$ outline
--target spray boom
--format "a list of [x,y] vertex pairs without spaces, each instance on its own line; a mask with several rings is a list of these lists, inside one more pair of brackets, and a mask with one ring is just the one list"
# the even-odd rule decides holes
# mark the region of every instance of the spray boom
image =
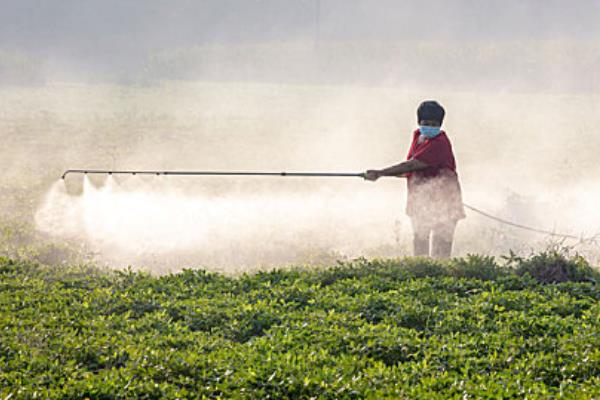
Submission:
[[118,174],[133,175],[179,175],[192,176],[196,175],[205,176],[275,176],[312,177],[356,177],[365,178],[365,173],[340,173],[334,172],[330,173],[324,172],[280,172],[230,171],[163,171],[141,170],[95,170],[69,169],[62,174],[62,180],[69,174],[101,174],[114,175]]

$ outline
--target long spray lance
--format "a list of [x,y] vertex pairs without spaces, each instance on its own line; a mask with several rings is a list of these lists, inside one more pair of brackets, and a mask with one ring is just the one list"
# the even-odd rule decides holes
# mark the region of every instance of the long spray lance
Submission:
[[355,177],[366,178],[364,173],[312,172],[268,172],[246,171],[175,171],[131,170],[95,170],[69,169],[62,174],[62,180],[69,174],[81,174],[130,175],[138,175],[175,176],[177,175],[192,176],[198,175],[203,176],[263,176],[318,177]]

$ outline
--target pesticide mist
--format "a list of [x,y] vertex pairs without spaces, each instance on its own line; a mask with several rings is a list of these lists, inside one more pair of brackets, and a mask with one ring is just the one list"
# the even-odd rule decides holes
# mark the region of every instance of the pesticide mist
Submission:
[[[89,248],[97,262],[118,267],[130,265],[150,268],[154,271],[200,266],[234,271],[294,263],[330,264],[341,257],[411,255],[412,228],[405,214],[406,181],[389,177],[373,183],[356,178],[315,179],[309,178],[117,176],[112,177],[69,175],[65,181],[56,181],[67,168],[194,170],[332,171],[357,172],[386,166],[404,160],[415,124],[415,110],[423,93],[394,88],[223,83],[193,84],[172,83],[150,88],[74,85],[22,92],[7,92],[5,108],[12,116],[14,126],[33,126],[44,131],[44,140],[22,131],[16,132],[12,144],[19,161],[7,166],[5,178],[21,182],[42,177],[38,186],[42,192],[34,210],[36,229],[58,242],[66,238]],[[442,93],[437,98],[449,112],[444,125],[453,143],[465,202],[507,220],[541,229],[590,238],[600,231],[598,167],[593,144],[599,140],[588,127],[598,121],[593,105],[599,102],[597,95]],[[594,260],[599,252],[596,244],[554,238],[505,226],[468,211],[466,219],[458,223],[453,254],[479,253],[501,255],[511,250],[524,255],[553,246],[570,246]],[[560,132],[578,131],[577,141]]]
[[186,262],[232,270],[294,262],[319,262],[321,257],[358,256],[366,250],[387,247],[398,250],[400,230],[400,222],[391,218],[387,210],[399,216],[402,210],[400,202],[376,189],[367,199],[364,192],[354,196],[334,191],[313,193],[233,193],[218,196],[182,192],[165,177],[146,178],[130,177],[120,184],[111,176],[98,188],[85,176],[81,195],[68,194],[66,183],[61,180],[54,184],[36,215],[36,222],[39,230],[67,238],[80,238],[87,241],[103,260],[113,265],[127,264],[153,266],[160,262],[166,268],[178,266]]
[[[404,161],[416,122],[416,109],[421,100],[436,99],[447,111],[443,127],[452,143],[465,202],[502,219],[539,229],[588,238],[600,233],[600,166],[598,160],[600,113],[600,14],[597,0],[582,0],[572,7],[557,1],[545,4],[543,14],[537,1],[508,0],[479,6],[468,0],[403,1],[327,0],[287,2],[275,1],[144,1],[35,2],[24,0],[4,3],[0,33],[0,171],[0,253],[19,258],[25,253],[44,263],[75,263],[63,246],[83,248],[91,261],[117,267],[132,265],[162,271],[190,266],[238,270],[303,263],[332,265],[336,259],[360,256],[400,257],[412,254],[410,220],[405,216],[406,184],[402,179],[382,179],[374,183],[353,179],[114,177],[72,177],[56,182],[66,169],[294,171],[359,172]],[[592,261],[600,260],[599,244],[524,231],[467,211],[467,218],[457,225],[453,255],[472,253],[499,255],[512,251],[522,255],[558,246],[581,252]],[[422,29],[424,14],[437,29]]]

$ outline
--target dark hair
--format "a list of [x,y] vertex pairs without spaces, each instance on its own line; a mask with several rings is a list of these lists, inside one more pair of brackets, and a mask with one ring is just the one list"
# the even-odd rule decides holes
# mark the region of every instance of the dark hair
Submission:
[[417,112],[418,122],[425,120],[429,120],[438,121],[441,125],[443,121],[445,114],[445,109],[436,101],[430,100],[428,101],[423,101],[419,106]]

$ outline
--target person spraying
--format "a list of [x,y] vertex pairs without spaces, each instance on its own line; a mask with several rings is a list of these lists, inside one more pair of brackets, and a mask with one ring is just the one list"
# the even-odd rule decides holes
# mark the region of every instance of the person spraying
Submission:
[[406,161],[383,169],[366,171],[365,179],[374,181],[383,176],[405,176],[407,180],[407,200],[406,213],[410,217],[413,229],[413,248],[415,256],[430,256],[436,258],[447,258],[451,256],[454,234],[457,222],[465,217],[460,184],[458,178],[455,159],[450,141],[446,133],[441,128],[445,115],[445,110],[438,102],[429,100],[421,103],[417,111],[418,128],[413,132],[412,141]]

